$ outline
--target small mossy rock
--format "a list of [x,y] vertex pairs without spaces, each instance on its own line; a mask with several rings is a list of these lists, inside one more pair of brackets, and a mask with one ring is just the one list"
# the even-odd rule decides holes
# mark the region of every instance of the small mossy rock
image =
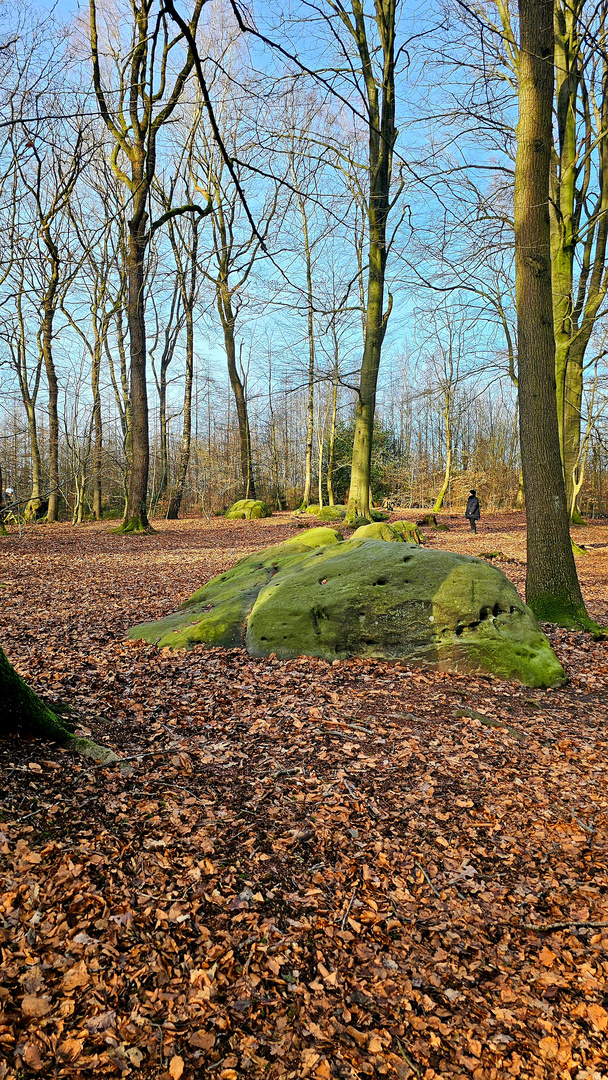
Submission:
[[307,557],[319,546],[324,548],[339,542],[339,534],[328,528],[318,528],[300,534],[281,544],[275,545],[241,559],[227,572],[213,579],[190,597],[177,612],[162,619],[137,625],[129,630],[128,637],[137,640],[144,640],[159,647],[188,648],[197,643],[228,647],[243,644],[246,622],[260,591],[278,572]]
[[311,548],[316,548],[337,543],[343,540],[342,534],[326,526],[322,527],[312,528],[300,533],[284,542],[285,545],[294,545],[292,544],[304,545]]
[[521,601],[513,585],[499,569],[474,558],[445,551],[429,551],[415,545],[352,538],[347,542],[312,552],[309,558],[284,567],[259,593],[247,623],[246,646],[251,655],[285,658],[306,654],[330,660],[357,656],[401,659],[442,670],[491,674],[535,687],[556,685],[564,681],[564,672],[531,611]]
[[390,517],[390,514],[381,510],[373,509],[370,511],[372,522],[381,522],[388,521]]
[[423,543],[424,539],[418,527],[415,523],[405,520],[400,520],[395,522],[391,522],[391,527],[401,535],[406,542],[419,544]]
[[357,538],[380,540],[391,542],[397,541],[403,542],[403,537],[400,532],[385,522],[374,522],[360,527],[352,534],[351,540]]
[[305,513],[312,515],[317,515],[320,508],[318,504],[309,504],[305,509]]
[[230,520],[235,520],[242,519],[249,520],[265,518],[271,516],[272,512],[270,507],[263,500],[244,499],[234,503],[226,513],[225,517]]

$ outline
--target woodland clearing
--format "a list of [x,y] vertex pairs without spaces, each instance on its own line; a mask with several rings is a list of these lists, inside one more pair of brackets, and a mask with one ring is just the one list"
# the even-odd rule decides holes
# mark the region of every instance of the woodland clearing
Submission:
[[[570,679],[563,689],[533,690],[487,677],[435,673],[378,661],[254,660],[242,649],[175,652],[124,639],[130,625],[163,616],[242,555],[294,535],[300,526],[286,513],[262,521],[159,521],[154,536],[115,535],[110,524],[30,526],[0,539],[2,612],[0,641],[14,667],[49,704],[68,703],[78,731],[114,748],[126,761],[104,768],[36,739],[1,741],[0,853],[3,893],[0,909],[0,1080],[27,1077],[259,1078],[334,1077],[567,1078],[602,1080],[608,1075],[608,785],[608,641],[545,626]],[[475,537],[461,516],[440,515],[451,531],[423,530],[427,544],[470,554],[502,552],[498,565],[524,594],[525,526],[523,514],[486,515]],[[588,612],[608,626],[608,522],[573,529],[574,540],[589,550],[576,561]]]

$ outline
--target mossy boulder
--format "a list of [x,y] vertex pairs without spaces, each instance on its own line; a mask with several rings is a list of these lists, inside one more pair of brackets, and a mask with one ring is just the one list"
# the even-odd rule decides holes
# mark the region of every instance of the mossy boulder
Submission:
[[244,520],[261,519],[271,516],[272,512],[270,507],[263,500],[243,499],[234,503],[226,513],[225,517],[230,520]]
[[337,504],[333,506],[326,506],[320,507],[319,504],[311,504],[304,509],[306,513],[317,517],[321,520],[328,521],[341,521],[345,517],[346,511],[346,507],[342,505]]
[[[331,660],[357,656],[399,659],[442,670],[487,673],[533,686],[557,685],[564,680],[564,672],[534,617],[503,572],[476,558],[443,551],[427,551],[417,545],[359,536],[341,543],[336,532],[328,544],[323,529],[316,529],[248,557],[195,593],[179,612],[163,620],[133,628],[129,636],[180,648],[198,641],[213,645],[245,644],[251,655],[287,658],[303,654]],[[319,540],[321,547],[307,546]]]
[[304,545],[310,548],[316,548],[337,543],[343,540],[342,534],[326,526],[308,529],[285,541],[283,545]]
[[187,648],[198,642],[227,647],[243,644],[246,622],[260,591],[276,574],[310,555],[312,550],[320,546],[324,551],[341,540],[340,535],[328,527],[308,530],[283,543],[275,545],[241,559],[227,572],[213,579],[190,597],[177,612],[160,620],[135,626],[129,631],[128,638],[145,640],[160,647]]
[[352,535],[351,539],[357,538],[382,540],[389,542],[403,542],[404,537],[401,533],[386,522],[372,522],[372,523],[358,527]]
[[323,506],[318,511],[317,516],[320,520],[327,521],[340,521],[344,519],[346,512],[346,507],[338,505],[332,506]]
[[407,520],[400,520],[395,522],[391,522],[392,529],[398,532],[406,542],[419,544],[423,543],[424,539],[417,525]]

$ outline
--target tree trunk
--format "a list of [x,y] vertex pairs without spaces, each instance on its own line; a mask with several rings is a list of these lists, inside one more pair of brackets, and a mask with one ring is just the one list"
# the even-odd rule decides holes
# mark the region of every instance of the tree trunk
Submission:
[[555,379],[555,349],[551,279],[549,208],[549,172],[552,143],[553,58],[553,0],[519,0],[521,43],[515,191],[515,240],[518,331],[520,436],[528,531],[526,598],[537,617],[564,625],[589,624],[576,572],[571,544],[558,431]]
[[445,424],[446,446],[446,459],[444,479],[443,484],[433,507],[433,513],[437,513],[441,511],[444,499],[448,489],[451,477],[452,455],[452,445],[450,415],[450,406],[451,404],[449,392],[446,395],[444,415]]
[[192,307],[188,304],[185,309],[186,329],[186,361],[184,395],[182,442],[179,461],[174,485],[170,497],[167,512],[167,518],[173,520],[179,517],[190,457],[192,417],[192,395],[194,364],[194,329]]
[[[314,425],[314,396],[315,354],[312,276],[312,263],[308,229],[308,223],[304,201],[298,197],[302,221],[304,248],[306,266],[308,351],[306,444],[305,449],[305,475],[304,490],[301,505],[304,509],[310,502],[312,486],[312,456]],[[319,498],[321,501],[321,491],[319,486]]]
[[5,736],[9,734],[34,734],[63,743],[72,739],[71,734],[50,709],[42,702],[13,669],[0,647],[0,690],[3,702],[1,735]]
[[103,518],[102,502],[102,469],[103,447],[103,433],[100,388],[101,340],[96,340],[92,358],[91,381],[93,400],[93,421],[94,435],[93,458],[92,507],[93,516],[97,521]]
[[[358,516],[371,517],[370,496],[371,459],[377,383],[382,345],[391,308],[391,300],[384,311],[384,294],[387,250],[386,231],[389,210],[393,150],[397,134],[395,126],[394,50],[395,32],[395,0],[376,0],[375,19],[380,39],[383,74],[380,83],[376,78],[367,37],[367,29],[361,0],[352,0],[355,40],[361,61],[366,93],[369,124],[369,151],[368,164],[369,186],[367,210],[369,242],[369,263],[366,305],[365,337],[355,424],[350,489],[346,519],[350,524]],[[353,24],[347,21],[351,33]]]
[[129,230],[127,253],[128,294],[127,311],[130,357],[131,449],[127,487],[127,504],[120,532],[146,531],[150,529],[147,513],[147,500],[149,465],[149,444],[145,315],[144,293],[145,283],[144,262],[147,243],[147,213],[145,209],[145,197],[138,193],[134,199],[134,214],[128,224]]
[[338,384],[338,348],[337,339],[334,340],[335,350],[335,361],[334,378],[332,392],[331,416],[328,449],[327,480],[328,503],[332,507],[335,503],[333,485],[333,469],[335,457],[335,446],[337,407]]
[[226,280],[223,276],[217,287],[217,306],[223,330],[228,372],[236,406],[239,432],[240,462],[242,497],[255,499],[256,495],[252,464],[251,440],[245,387],[238,370],[234,330],[235,320],[229,288]]
[[47,521],[54,522],[58,521],[59,498],[59,471],[58,462],[59,448],[58,383],[53,354],[53,326],[56,307],[56,296],[59,279],[59,257],[57,248],[51,237],[48,227],[43,230],[43,238],[48,252],[51,270],[46,292],[42,302],[43,317],[41,331],[41,345],[47,377],[48,392],[49,440],[49,487]]

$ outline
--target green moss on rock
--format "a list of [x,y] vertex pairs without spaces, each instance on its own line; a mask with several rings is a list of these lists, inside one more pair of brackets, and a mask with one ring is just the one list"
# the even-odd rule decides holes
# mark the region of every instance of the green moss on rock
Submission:
[[243,499],[234,503],[226,513],[225,517],[230,520],[244,520],[261,519],[271,516],[272,512],[270,507],[263,500]]
[[407,542],[419,544],[423,543],[424,539],[416,523],[406,520],[400,520],[395,522],[391,522],[391,527],[402,535],[403,539]]
[[338,505],[326,506],[320,508],[317,513],[317,517],[321,520],[328,521],[340,521],[344,519],[346,512],[346,507]]
[[342,534],[328,527],[318,527],[316,528],[308,529],[304,532],[300,533],[284,542],[285,545],[293,545],[295,544],[304,545],[311,548],[316,548],[337,543],[343,540]]
[[389,542],[402,542],[404,538],[401,533],[386,522],[373,522],[356,529],[351,538],[383,540]]
[[261,590],[248,621],[246,644],[249,652],[260,657],[274,652],[279,658],[305,654],[331,659],[357,655],[406,660],[412,663],[461,672],[486,672],[534,686],[556,685],[565,675],[533,616],[500,570],[472,558],[447,552],[427,551],[417,546],[354,537],[343,544],[318,552],[316,560],[290,567]]
[[[185,647],[198,641],[213,645],[245,644],[251,655],[289,657],[305,654],[330,660],[355,656],[401,659],[442,670],[487,673],[533,686],[558,685],[565,674],[533,616],[503,572],[481,560],[445,551],[427,551],[417,545],[403,542],[398,532],[390,542],[360,534],[343,543],[335,530],[318,528],[247,557],[194,594],[180,611],[164,620],[135,627],[129,636],[173,647]],[[378,531],[387,527],[379,524],[370,527]]]
[[323,549],[338,542],[338,534],[328,528],[310,529],[281,544],[275,545],[241,559],[227,572],[213,579],[190,597],[177,612],[159,620],[134,626],[128,633],[128,638],[147,641],[160,647],[187,648],[197,643],[204,643],[214,646],[232,647],[243,643],[246,621],[261,589],[279,572],[309,556],[320,545]]

